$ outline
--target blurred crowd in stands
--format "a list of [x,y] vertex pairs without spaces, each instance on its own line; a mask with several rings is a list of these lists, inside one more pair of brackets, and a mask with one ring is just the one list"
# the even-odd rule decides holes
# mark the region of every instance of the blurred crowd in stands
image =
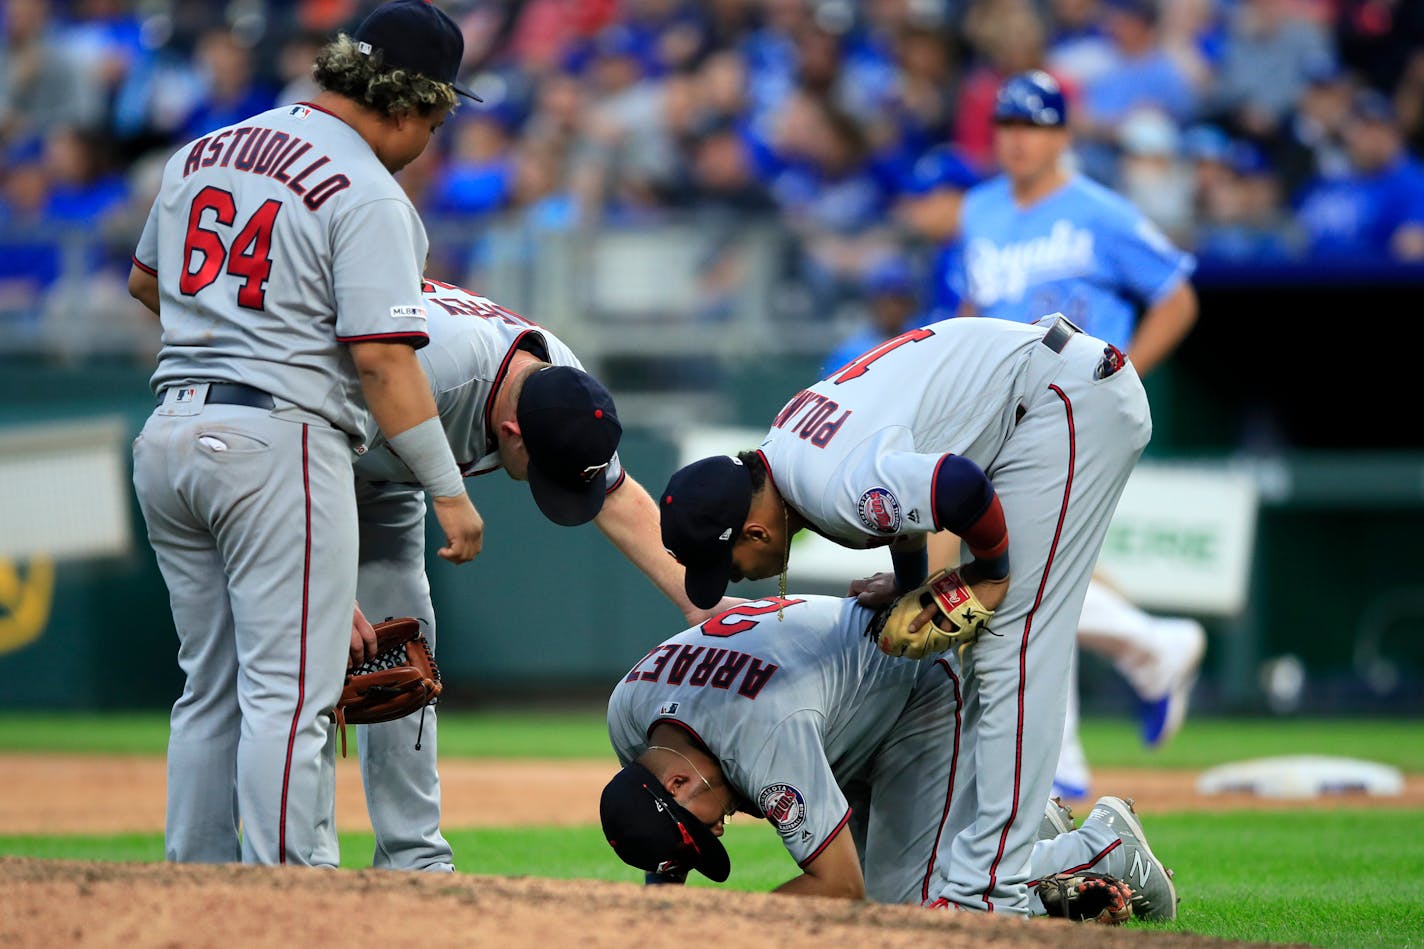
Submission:
[[[712,230],[770,219],[796,238],[786,264],[810,307],[890,281],[885,269],[913,260],[916,274],[943,273],[934,259],[953,253],[959,194],[993,172],[991,108],[996,87],[1010,73],[1041,66],[1068,92],[1078,168],[1130,197],[1176,241],[1203,261],[1269,265],[1424,259],[1424,2],[1413,0],[442,0],[466,33],[466,79],[485,104],[465,103],[401,180],[429,223],[454,220],[463,239],[434,241],[431,270],[458,283],[478,279],[488,228],[513,226],[530,235],[692,220]],[[103,293],[96,275],[123,274],[164,160],[184,141],[272,106],[311,97],[310,67],[316,50],[338,29],[351,29],[374,4],[355,0],[211,0],[5,0],[0,42],[0,311],[32,304],[64,272],[90,275],[80,300]],[[924,306],[952,310],[952,289],[924,283]]]

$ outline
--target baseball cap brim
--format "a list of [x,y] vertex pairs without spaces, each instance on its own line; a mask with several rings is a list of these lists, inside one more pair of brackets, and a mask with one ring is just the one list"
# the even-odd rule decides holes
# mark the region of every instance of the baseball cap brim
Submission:
[[698,564],[684,564],[685,572],[684,587],[690,601],[700,609],[709,609],[717,605],[723,597],[730,582],[732,567],[732,547],[729,545],[724,548],[724,553],[713,560]]
[[453,91],[461,96],[477,102],[483,103],[484,101],[481,97],[457,85],[451,84]]
[[604,789],[600,803],[600,817],[606,840],[625,863],[648,872],[672,869],[694,869],[715,882],[724,882],[730,874],[730,859],[724,846],[710,828],[674,799],[646,766],[633,762],[620,771]]
[[607,472],[606,467],[575,489],[555,480],[548,475],[531,459],[527,475],[533,499],[540,510],[548,519],[561,526],[579,526],[595,518],[600,512],[606,498]]

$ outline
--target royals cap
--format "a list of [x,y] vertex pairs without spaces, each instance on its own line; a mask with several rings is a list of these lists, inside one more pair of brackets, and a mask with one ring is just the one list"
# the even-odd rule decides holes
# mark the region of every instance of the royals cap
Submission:
[[516,408],[516,416],[529,458],[528,480],[535,503],[550,520],[566,527],[585,523],[599,514],[608,488],[607,472],[620,441],[622,430],[611,395],[604,386],[586,372],[569,366],[552,366],[535,371],[524,382]]
[[452,86],[457,93],[475,101],[484,101],[479,97],[455,84],[464,54],[464,39],[459,27],[448,15],[427,0],[394,0],[375,8],[357,28],[352,37],[361,53],[370,56],[380,55],[382,66],[406,70]]
[[724,882],[730,873],[730,860],[726,850],[710,828],[675,800],[650,770],[635,762],[622,769],[605,787],[600,800],[600,816],[605,837],[615,852],[625,863],[648,872],[661,872],[696,869],[715,882]]
[[710,457],[686,466],[672,476],[660,498],[662,544],[685,568],[685,590],[692,604],[707,610],[716,605],[725,592],[732,571],[732,550],[750,511],[752,490],[750,474],[740,460],[725,455]]

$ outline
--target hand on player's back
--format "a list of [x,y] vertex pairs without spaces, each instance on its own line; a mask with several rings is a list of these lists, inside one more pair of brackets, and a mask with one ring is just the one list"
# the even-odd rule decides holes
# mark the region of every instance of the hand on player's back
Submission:
[[869,577],[852,580],[847,596],[856,596],[860,605],[876,610],[891,603],[899,593],[896,588],[895,577],[892,572],[881,572]]
[[447,545],[438,551],[440,557],[457,564],[462,564],[471,560],[482,551],[484,525],[483,520],[465,493],[453,496],[432,498],[435,515],[446,535]]

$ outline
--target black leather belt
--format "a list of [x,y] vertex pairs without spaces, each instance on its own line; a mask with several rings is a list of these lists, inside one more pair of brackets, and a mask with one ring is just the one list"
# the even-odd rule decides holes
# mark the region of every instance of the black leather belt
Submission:
[[[206,404],[217,404],[238,405],[261,409],[271,410],[276,406],[273,397],[265,391],[241,383],[215,382],[209,384],[206,400]],[[156,404],[162,405],[166,389],[158,394]]]
[[1059,316],[1042,339],[1043,344],[1057,353],[1061,353],[1071,336],[1081,331],[1070,321],[1065,317]]

